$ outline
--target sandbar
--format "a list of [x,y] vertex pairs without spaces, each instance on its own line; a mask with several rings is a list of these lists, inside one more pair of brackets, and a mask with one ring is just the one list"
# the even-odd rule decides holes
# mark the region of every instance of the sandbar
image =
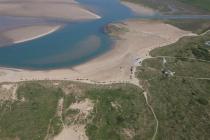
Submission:
[[39,25],[35,26],[26,26],[22,27],[9,30],[6,31],[1,33],[1,34],[5,35],[3,36],[13,41],[11,42],[16,44],[28,41],[38,38],[39,38],[43,36],[47,35],[57,30],[62,26],[59,25]]

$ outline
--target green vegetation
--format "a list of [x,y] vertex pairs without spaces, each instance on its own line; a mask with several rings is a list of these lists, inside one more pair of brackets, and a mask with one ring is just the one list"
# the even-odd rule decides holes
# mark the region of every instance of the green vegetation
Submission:
[[210,33],[208,33],[206,34],[201,36],[189,37],[185,37],[181,39],[177,42],[171,45],[165,46],[167,47],[163,47],[156,49],[152,50],[150,53],[150,55],[154,57],[157,56],[165,56],[182,57],[187,57],[199,59],[210,60],[210,47],[205,44],[206,42],[210,40]]
[[175,19],[177,20],[173,19],[175,20],[165,20],[164,22],[172,25],[184,30],[188,31],[192,31],[193,33],[200,34],[206,32],[208,30],[210,30],[210,20],[194,20],[184,19],[186,20],[180,19]]
[[[205,34],[207,35],[196,37],[186,37],[174,44],[164,47],[153,50],[150,54],[156,58],[147,59],[143,61],[142,66],[137,69],[137,76],[141,81],[143,83],[144,89],[148,91],[149,97],[149,101],[155,112],[159,121],[159,127],[157,135],[156,140],[167,140],[171,139],[178,140],[204,140],[209,139],[210,135],[209,133],[210,129],[210,68],[210,63],[205,61],[197,60],[200,59],[209,60],[209,48],[205,45],[205,41],[209,39],[209,34]],[[174,75],[166,76],[163,70],[167,70],[171,72],[175,72]],[[195,58],[195,59],[181,58],[186,57]],[[164,64],[164,58],[167,61]],[[169,56],[167,57],[162,57],[160,56]]]
[[[63,122],[65,126],[72,125],[86,124],[86,133],[90,140],[115,140],[119,139],[124,140],[130,140],[149,139],[153,136],[155,124],[154,117],[147,105],[146,105],[142,90],[135,86],[127,84],[119,84],[103,86],[76,83],[60,81],[56,81],[57,85],[55,87],[52,81],[36,81],[32,82],[26,82],[18,83],[19,87],[17,90],[17,100],[1,100],[0,117],[0,140],[12,140],[16,139],[25,140],[40,140],[49,139],[61,132],[63,128]],[[70,106],[74,103],[83,101],[87,98],[93,102],[93,109],[87,117],[88,118],[84,118],[79,109],[71,109]],[[58,115],[60,99],[63,99],[63,104],[61,116]]]
[[90,99],[95,101],[95,105],[92,114],[92,122],[87,125],[87,133],[90,140],[132,140],[151,139],[154,129],[155,125],[154,118],[150,111],[145,103],[142,91],[135,87],[129,85],[125,85],[119,86],[116,85],[109,89],[105,88],[103,89],[94,89],[89,91],[88,96]]
[[[0,138],[3,140],[7,140],[11,139],[18,138],[22,140],[43,140],[47,133],[48,126],[51,119],[53,120],[56,113],[56,109],[58,100],[62,95],[63,93],[60,89],[54,88],[47,88],[35,82],[31,83],[21,84],[17,91],[18,100],[16,101],[9,101],[5,102],[1,105],[0,112]],[[58,125],[55,121],[52,126],[52,127],[58,127]],[[60,132],[60,126],[59,124],[59,128],[54,129]]]
[[210,11],[210,1],[208,0],[178,0],[184,3],[192,5],[196,7],[198,7],[202,9]]
[[[185,13],[187,11],[189,14],[191,10],[191,13],[205,13],[210,11],[210,1],[208,0],[172,0],[174,1],[168,0],[134,0],[128,1],[130,0],[123,0],[126,1],[133,2],[138,4],[142,4],[149,7],[153,8],[162,12],[182,13]],[[183,9],[186,8],[188,9]]]
[[209,93],[210,87],[210,80],[199,80],[177,77],[172,78],[168,79],[164,79],[162,76],[158,76],[147,83],[150,85],[149,91],[150,95],[150,101],[155,111],[159,121],[159,127],[158,131],[157,140],[161,140],[176,139],[174,140],[184,139],[189,140],[187,139],[203,140],[208,139],[210,135],[209,134],[210,129],[209,125],[210,115],[209,117],[210,110],[209,112],[210,104],[209,106],[210,97]]

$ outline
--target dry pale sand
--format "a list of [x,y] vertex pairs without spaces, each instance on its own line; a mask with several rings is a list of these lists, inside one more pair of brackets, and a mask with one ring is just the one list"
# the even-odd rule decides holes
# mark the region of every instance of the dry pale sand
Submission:
[[137,4],[130,2],[121,2],[121,3],[129,8],[134,12],[140,15],[150,15],[151,16],[157,14],[157,11],[156,11],[151,8],[143,6],[144,5]]
[[15,69],[0,68],[0,82],[12,82],[30,80],[45,80],[43,79],[52,80],[69,80],[86,79],[90,80],[103,82],[118,81],[129,81],[130,77],[130,70],[131,66],[135,66],[136,60],[138,58],[147,58],[150,50],[158,47],[170,44],[175,42],[183,36],[194,35],[190,32],[184,31],[177,28],[171,25],[156,21],[147,21],[135,20],[131,21],[126,21],[122,24],[118,24],[124,28],[128,28],[128,32],[120,35],[121,39],[117,41],[113,49],[105,54],[98,57],[88,62],[74,67],[70,69],[63,69],[47,71],[35,71]]
[[18,28],[7,30],[5,32],[1,32],[2,35],[10,40],[14,43],[19,43],[31,40],[38,38],[39,38],[46,35],[51,33],[57,30],[62,26],[59,25],[39,25],[35,26],[26,26]]
[[5,84],[0,84],[0,101],[3,101],[1,100],[6,101],[13,101],[17,99],[16,95],[17,85],[15,84],[9,84],[3,83]]
[[[54,137],[54,140],[88,140],[88,138],[85,133],[85,125],[81,125],[77,124],[78,125],[73,124],[69,126],[64,126],[63,130],[58,135]],[[87,99],[86,99],[83,101],[77,102],[69,106],[69,109],[78,110],[79,110],[79,114],[77,114],[73,120],[76,119],[80,119],[78,120],[85,119],[86,119],[93,109],[94,104],[93,104],[91,100]],[[61,101],[63,105],[63,99],[62,99],[58,101]],[[67,108],[66,112],[68,110]]]
[[82,114],[82,117],[85,118],[88,116],[93,109],[94,104],[92,102],[90,99],[85,99],[84,101],[78,102],[75,103],[70,106],[69,108],[75,110],[75,109],[80,111],[80,114]]
[[9,1],[0,1],[0,15],[7,16],[11,16],[30,17],[46,18],[57,19],[76,20],[94,19],[99,18],[101,17],[85,9],[80,5],[72,0],[40,0],[36,1],[28,0],[11,0]]
[[56,137],[52,140],[88,140],[88,138],[85,133],[85,125],[72,125],[74,126],[65,127],[58,136],[54,136]]

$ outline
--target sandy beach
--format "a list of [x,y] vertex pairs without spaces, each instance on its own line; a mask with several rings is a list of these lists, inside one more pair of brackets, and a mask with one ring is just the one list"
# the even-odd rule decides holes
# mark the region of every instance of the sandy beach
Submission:
[[127,31],[121,34],[120,37],[119,41],[118,39],[112,50],[90,61],[72,68],[67,69],[63,69],[43,71],[35,71],[16,69],[0,68],[0,82],[12,82],[32,80],[76,80],[86,79],[83,81],[97,81],[101,82],[120,81],[129,81],[131,73],[130,68],[136,65],[136,59],[143,59],[149,57],[149,51],[155,48],[170,44],[175,42],[182,37],[185,36],[194,35],[190,32],[184,31],[177,28],[171,25],[166,24],[158,21],[152,21],[132,20],[117,24],[118,26],[123,28],[127,28]]
[[121,3],[129,8],[134,12],[139,15],[147,15],[151,16],[157,14],[158,12],[151,8],[143,6],[144,5],[137,4],[130,2],[125,1],[121,2]]

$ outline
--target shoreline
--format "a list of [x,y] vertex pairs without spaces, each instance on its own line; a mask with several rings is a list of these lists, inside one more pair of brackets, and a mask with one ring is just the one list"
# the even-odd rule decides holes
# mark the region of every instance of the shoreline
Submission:
[[112,82],[119,81],[123,82],[131,80],[132,77],[131,68],[135,68],[138,64],[137,60],[142,60],[145,58],[149,57],[149,51],[155,48],[160,47],[174,43],[180,39],[181,37],[194,35],[190,32],[181,30],[171,25],[166,24],[158,21],[143,20],[132,20],[128,21],[124,21],[124,23],[116,23],[121,27],[129,30],[120,35],[121,40],[117,40],[112,50],[89,61],[71,68],[60,69],[52,70],[30,70],[7,68],[0,68],[0,82],[16,82],[21,81],[44,80],[62,80],[81,81],[88,82],[86,81],[108,82]]
[[93,16],[97,19],[101,19],[102,17],[98,15],[93,12],[92,12],[89,10],[85,8],[84,8],[81,6],[82,9],[80,9],[88,14],[92,15]]

